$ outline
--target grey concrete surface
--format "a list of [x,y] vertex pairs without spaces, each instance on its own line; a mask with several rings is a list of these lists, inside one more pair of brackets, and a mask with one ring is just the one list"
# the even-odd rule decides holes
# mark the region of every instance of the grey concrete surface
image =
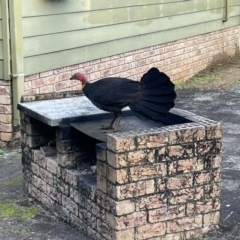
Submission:
[[[18,104],[17,109],[36,119],[50,126],[57,126],[62,123],[67,123],[79,121],[84,120],[89,120],[97,118],[103,118],[107,116],[112,116],[112,114],[103,111],[94,106],[89,99],[84,96],[77,97],[57,99],[54,99],[42,101],[38,101],[22,103]],[[125,108],[124,111],[129,110],[129,108]]]
[[[202,116],[221,122],[223,129],[223,140],[224,144],[223,151],[222,174],[221,209],[221,219],[220,226],[218,231],[203,238],[205,240],[236,240],[240,239],[240,85],[235,85],[231,91],[220,91],[178,90],[178,97],[176,101],[176,107],[190,111]],[[88,240],[74,229],[70,227],[53,216],[40,205],[22,191],[21,168],[21,156],[19,151],[12,151],[7,153],[3,153],[4,157],[0,158],[0,240],[25,240],[29,239],[38,240],[56,240],[60,239],[83,240]],[[11,212],[12,208],[15,211]]]

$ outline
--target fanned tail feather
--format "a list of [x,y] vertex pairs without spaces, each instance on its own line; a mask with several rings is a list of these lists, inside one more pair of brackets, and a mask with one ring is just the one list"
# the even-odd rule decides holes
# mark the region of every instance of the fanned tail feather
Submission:
[[145,120],[149,119],[151,120],[160,121],[166,118],[166,116],[169,110],[175,106],[174,101],[177,95],[174,90],[175,86],[170,80],[168,76],[162,72],[161,72],[156,68],[151,68],[148,72],[143,75],[140,82],[143,86],[142,96],[141,99],[134,103],[129,106],[131,109],[140,119]]

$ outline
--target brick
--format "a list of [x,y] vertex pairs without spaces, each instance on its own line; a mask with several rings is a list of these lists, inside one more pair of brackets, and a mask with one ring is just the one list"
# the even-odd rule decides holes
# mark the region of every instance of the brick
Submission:
[[54,202],[49,196],[44,193],[41,193],[40,196],[40,200],[44,206],[45,206],[49,209],[52,209],[54,206]]
[[49,71],[41,72],[40,74],[40,78],[48,76],[53,75],[53,70],[51,70]]
[[165,206],[166,206],[167,199],[165,195],[163,194],[156,194],[158,195],[147,196],[149,197],[144,196],[140,198],[139,197],[137,201],[136,199],[136,211],[139,211],[147,209],[154,209],[159,208]]
[[135,239],[134,234],[135,236],[134,232],[134,228],[132,228],[130,229],[118,231],[113,231],[113,239],[118,240],[133,240]]
[[126,137],[116,136],[116,134],[108,134],[107,137],[107,148],[112,151],[115,152],[123,152],[128,151],[135,150],[135,142],[133,134]]
[[205,214],[203,220],[203,222],[204,226],[215,225],[219,223],[220,219],[220,214],[218,210],[217,212],[209,213]]
[[168,234],[164,236],[161,236],[161,238],[157,237],[155,238],[151,238],[151,240],[183,240],[184,238],[184,234],[178,233],[176,234]]
[[182,189],[170,192],[171,196],[169,199],[169,203],[171,204],[175,204],[184,203],[190,201],[202,199],[204,196],[204,187],[193,187],[195,188],[190,188]]
[[5,95],[0,95],[0,103],[3,104],[11,104],[12,103],[12,99],[11,96]]
[[173,174],[186,173],[198,171],[200,171],[204,169],[204,163],[203,161],[199,161],[197,158],[194,158],[190,159],[182,160],[170,162],[168,166],[169,174],[171,175]]
[[188,188],[193,186],[193,176],[191,174],[187,174],[185,175],[180,175],[175,177],[171,177],[162,179],[159,179],[157,183],[158,185],[159,190],[162,191],[168,189],[175,190],[183,188]]
[[151,210],[148,211],[148,221],[151,223],[166,221],[177,218],[180,218],[185,216],[185,205],[183,204],[179,205],[169,206],[166,205],[160,208]]
[[32,162],[31,163],[31,170],[33,174],[39,177],[40,177],[40,173],[39,168],[40,168],[36,163]]
[[80,176],[81,176],[81,172],[77,170],[67,169],[63,169],[62,172],[62,176],[63,180],[74,188],[78,188],[78,184]]
[[135,206],[134,202],[130,200],[116,201],[109,197],[104,194],[105,193],[98,192],[97,201],[97,202],[99,205],[113,214],[117,216],[121,216],[126,214],[133,213],[135,210]]
[[130,175],[129,176],[130,181],[137,181],[146,179],[150,179],[158,177],[163,177],[167,175],[167,168],[165,163],[161,163],[157,164],[151,165],[146,165],[134,167],[129,168]]
[[160,131],[160,130],[156,132],[155,133],[150,131],[148,134],[139,134],[136,139],[136,144],[138,149],[153,148],[161,147],[162,146],[168,142],[168,133],[165,131]]
[[63,207],[64,207],[70,212],[77,216],[78,216],[78,205],[73,201],[69,198],[63,195],[62,196],[62,203]]
[[97,176],[97,189],[98,189],[104,193],[107,193],[107,180],[104,178],[100,176]]
[[205,198],[212,198],[219,197],[220,195],[220,191],[221,191],[220,187],[220,183],[215,183],[213,184],[209,183],[209,185],[205,185]]
[[105,161],[107,160],[107,150],[106,143],[97,143],[95,149],[96,147],[96,157],[98,160]]
[[186,215],[189,216],[194,215],[195,211],[195,202],[188,202],[186,205]]
[[29,184],[28,190],[30,195],[34,198],[40,201],[41,197],[41,191],[32,184]]
[[90,73],[89,76],[89,81],[97,80],[100,79],[101,75],[100,76],[100,72],[92,72],[94,73]]
[[36,79],[38,79],[40,75],[39,76],[39,72],[38,74],[34,74],[26,76],[25,75],[24,81],[30,81]]
[[118,199],[120,200],[135,197],[142,196],[148,194],[154,193],[155,189],[154,180],[147,180],[143,181],[140,181],[135,183],[131,183],[119,186],[115,186],[109,183],[107,188],[108,190],[108,194],[114,198],[114,199]]
[[11,90],[10,86],[0,86],[0,95],[5,95],[10,94],[10,88]]
[[80,197],[81,191],[79,189],[77,190],[70,186],[69,189],[69,196],[75,203],[79,204],[80,202]]
[[66,196],[69,196],[69,185],[67,184],[62,180],[58,178],[54,177],[54,187],[57,187],[55,188]]
[[216,211],[220,209],[220,200],[218,199],[207,199],[209,200],[196,201],[195,205],[194,214],[198,214],[207,213],[214,211]]
[[166,231],[166,223],[162,222],[158,223],[150,224],[143,225],[145,226],[137,227],[136,230],[135,238],[136,240],[149,239],[155,237],[159,237],[165,235]]
[[221,152],[222,148],[222,141],[220,140],[215,140],[213,141],[208,141],[195,143],[195,147],[197,155],[202,155],[219,154]]
[[39,168],[39,176],[43,179],[44,179],[45,182],[52,186],[53,186],[53,175],[49,172],[46,170],[42,168]]
[[165,158],[168,160],[175,160],[183,158],[192,158],[194,154],[193,151],[193,145],[191,144],[187,144],[183,145],[180,145],[170,146],[166,148],[166,154]]
[[199,158],[200,161],[204,163],[204,167],[206,170],[214,168],[219,168],[221,165],[222,160],[222,156],[219,154],[215,155],[215,154],[213,155],[207,155],[200,157]]
[[175,233],[184,231],[194,229],[203,227],[202,226],[202,215],[196,215],[198,216],[190,217],[186,217],[175,220],[168,221],[167,224],[167,233]]
[[11,123],[12,121],[12,115],[10,114],[0,114],[0,122],[3,123]]
[[48,86],[44,86],[39,88],[39,92],[40,94],[53,92],[54,89],[52,85],[46,85]]
[[46,160],[44,156],[43,156],[39,150],[34,150],[33,153],[33,158],[34,162],[38,164],[40,166],[44,168],[46,168]]
[[52,158],[47,158],[47,160],[46,167],[49,172],[58,177],[62,176],[61,175],[61,169],[59,165],[57,164],[56,159]]
[[116,154],[110,151],[107,151],[107,160],[108,164],[115,168],[119,168],[124,167],[137,165],[146,163],[150,162],[154,162],[155,158],[155,151],[153,150],[144,150],[146,151],[141,150],[139,151],[132,151],[127,153],[121,154]]
[[186,127],[188,128],[172,131],[170,131],[169,136],[170,145],[171,144],[176,144],[190,142],[201,140],[203,140],[205,136],[205,128],[202,126],[194,126],[194,124],[191,128],[191,126]]
[[[113,230],[105,223],[104,222],[99,220],[98,218],[97,221],[97,232],[99,232],[104,238],[105,239],[109,240],[114,239],[116,238],[113,238],[113,234],[115,235]],[[100,240],[103,238],[101,237],[98,239]]]
[[200,184],[209,183],[213,180],[214,176],[212,171],[208,171],[206,172],[196,173],[194,177],[194,184],[197,184],[195,185]]
[[213,173],[214,179],[213,177],[214,182],[218,182],[216,183],[220,182],[221,178],[221,169],[217,169],[213,171]]
[[115,205],[115,213],[118,217],[119,216],[132,213],[135,211],[135,205],[132,201],[128,200],[126,200],[124,201],[116,202]]
[[102,177],[106,178],[107,176],[107,168],[106,164],[100,161],[97,161],[97,174]]
[[46,194],[53,200],[59,203],[60,205],[62,202],[62,196],[61,192],[59,192],[56,188],[51,186],[47,184],[46,187]]
[[118,170],[114,169],[109,166],[107,168],[107,179],[113,183],[116,184],[124,184],[128,182],[128,174],[127,169],[122,169]]
[[44,86],[44,84],[45,84],[43,79],[35,79],[37,80],[33,80],[32,83],[32,87],[34,88],[38,88]]
[[0,113],[7,114],[12,114],[12,107],[9,103],[9,105],[4,105],[0,104]]
[[33,184],[36,188],[45,193],[46,193],[46,185],[47,185],[45,181],[44,181],[38,177],[34,175],[33,178]]
[[1,141],[12,141],[12,133],[9,133],[1,132]]
[[144,225],[147,221],[146,217],[147,217],[145,212],[144,211],[142,212],[136,212],[126,215],[118,217],[111,214],[107,213],[106,218],[107,224],[116,230],[121,230],[129,228],[132,228]]
[[69,80],[71,78],[72,74],[72,72],[70,71],[65,71],[67,72],[63,72],[58,74],[59,78],[60,81],[65,80]]

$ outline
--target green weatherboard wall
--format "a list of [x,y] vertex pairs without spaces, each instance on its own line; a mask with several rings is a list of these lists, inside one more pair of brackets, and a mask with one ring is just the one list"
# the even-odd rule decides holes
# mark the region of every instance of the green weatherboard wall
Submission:
[[3,64],[4,64],[3,59],[4,59],[3,52],[3,22],[2,17],[3,19],[2,14],[2,0],[0,0],[0,79],[3,79],[4,72],[3,67],[4,69]]
[[[74,64],[112,55],[155,45],[214,31],[234,26],[240,25],[240,4],[239,0],[229,0],[229,21],[223,22],[225,11],[225,0],[124,0],[104,0],[100,1],[92,0],[22,0],[23,34],[24,74],[27,75]],[[0,62],[1,60],[1,49],[0,51]]]

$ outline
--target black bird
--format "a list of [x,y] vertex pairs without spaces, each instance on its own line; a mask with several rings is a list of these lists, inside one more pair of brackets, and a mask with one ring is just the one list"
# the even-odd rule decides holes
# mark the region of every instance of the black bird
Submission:
[[[86,96],[94,105],[102,110],[114,113],[114,117],[109,126],[104,127],[101,129],[109,129],[109,132],[117,132],[122,112],[122,108],[129,106],[136,116],[143,120],[164,121],[169,110],[174,107],[174,101],[176,97],[176,94],[174,90],[175,86],[170,80],[170,79],[165,73],[161,72],[156,68],[151,68],[148,72],[144,74],[139,82],[124,78],[112,77],[102,79],[93,83],[89,83],[85,75],[81,73],[75,73],[70,79],[80,80],[82,83],[83,91]],[[116,120],[115,128],[112,126]]]

